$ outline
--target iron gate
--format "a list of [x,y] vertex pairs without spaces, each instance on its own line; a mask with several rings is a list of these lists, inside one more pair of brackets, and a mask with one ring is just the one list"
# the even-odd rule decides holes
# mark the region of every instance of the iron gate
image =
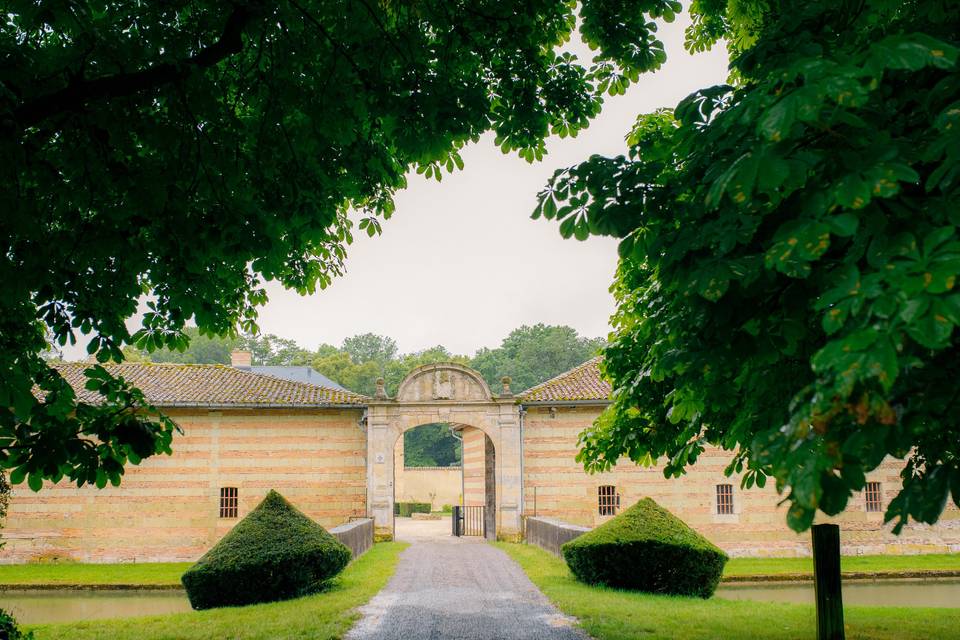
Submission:
[[453,507],[452,520],[452,535],[459,537],[462,536],[479,536],[486,537],[486,531],[485,506],[468,506],[462,507],[458,505]]

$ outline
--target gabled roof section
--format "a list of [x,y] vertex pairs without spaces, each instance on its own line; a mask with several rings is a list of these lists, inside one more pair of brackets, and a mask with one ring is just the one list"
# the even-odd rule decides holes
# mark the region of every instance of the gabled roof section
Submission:
[[[366,404],[367,397],[347,391],[292,381],[221,365],[140,363],[111,364],[102,365],[114,376],[121,376],[142,391],[150,403],[158,407],[222,407],[293,408],[339,406],[362,406]],[[79,400],[95,404],[102,399],[100,395],[85,388],[86,378],[83,371],[93,365],[89,363],[61,363],[55,367],[76,391]]]
[[601,357],[597,356],[575,368],[527,390],[519,395],[520,403],[557,402],[595,402],[599,403],[608,402],[612,390],[610,384],[602,378],[599,369]]
[[344,387],[309,366],[283,366],[256,365],[248,367],[236,367],[242,370],[292,381],[319,386],[341,391],[350,391]]

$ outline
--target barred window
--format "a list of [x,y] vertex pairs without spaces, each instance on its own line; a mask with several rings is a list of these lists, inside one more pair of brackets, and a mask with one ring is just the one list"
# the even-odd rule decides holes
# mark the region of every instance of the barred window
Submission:
[[734,514],[733,489],[732,484],[718,484],[716,487],[716,504],[717,514]]
[[866,509],[869,512],[878,512],[883,511],[883,504],[881,486],[881,482],[868,482],[865,489]]
[[602,485],[598,487],[598,511],[600,515],[616,515],[620,505],[619,496],[614,485]]
[[219,517],[222,518],[234,518],[238,517],[238,488],[234,487],[222,487],[220,490]]

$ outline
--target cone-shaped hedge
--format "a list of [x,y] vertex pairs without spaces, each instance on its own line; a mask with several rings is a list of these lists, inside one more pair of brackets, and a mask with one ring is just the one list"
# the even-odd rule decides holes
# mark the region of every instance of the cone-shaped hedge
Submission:
[[351,551],[319,525],[302,513],[276,492],[271,490],[262,502],[201,558],[181,578],[192,606],[196,609],[247,604],[287,599],[314,592],[346,566],[351,558]]
[[675,516],[649,498],[645,498],[613,519],[563,545],[562,553],[573,574],[582,582],[657,593],[710,597],[715,591],[727,559],[726,554]]

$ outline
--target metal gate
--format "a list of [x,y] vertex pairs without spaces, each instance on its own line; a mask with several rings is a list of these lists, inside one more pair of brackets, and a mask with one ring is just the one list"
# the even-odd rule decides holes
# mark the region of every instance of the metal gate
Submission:
[[479,536],[486,537],[486,531],[485,506],[468,506],[462,507],[458,505],[453,507],[452,520],[452,535],[457,537],[464,536]]

